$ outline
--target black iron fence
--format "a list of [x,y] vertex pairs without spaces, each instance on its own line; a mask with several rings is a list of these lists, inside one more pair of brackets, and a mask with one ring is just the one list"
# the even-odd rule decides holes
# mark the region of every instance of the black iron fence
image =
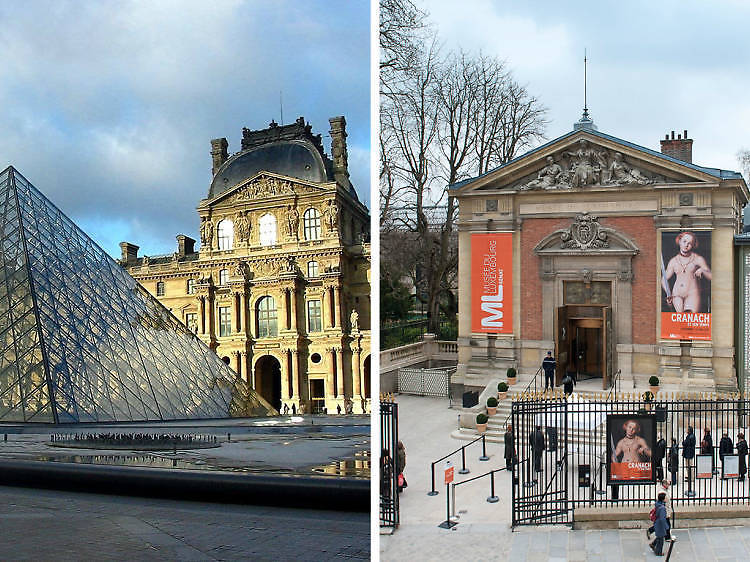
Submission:
[[[595,507],[605,509],[617,506],[651,507],[656,495],[656,480],[670,481],[671,506],[676,510],[685,505],[750,504],[750,485],[746,479],[747,465],[747,445],[738,437],[745,433],[750,405],[747,395],[706,393],[658,393],[651,402],[641,393],[613,393],[566,400],[561,391],[550,393],[526,393],[513,401],[511,419],[518,461],[514,469],[512,495],[512,525],[562,523],[574,523],[576,509]],[[691,431],[695,438],[693,455],[689,435]],[[647,483],[636,483],[642,477]]]
[[394,528],[399,525],[399,501],[396,468],[398,437],[398,404],[381,397],[380,406],[381,447],[380,460],[380,526]]

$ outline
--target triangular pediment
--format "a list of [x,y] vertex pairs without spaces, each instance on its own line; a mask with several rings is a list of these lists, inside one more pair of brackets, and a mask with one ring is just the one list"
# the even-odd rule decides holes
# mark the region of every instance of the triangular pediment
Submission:
[[529,152],[477,178],[465,181],[452,188],[459,195],[480,191],[575,191],[594,189],[644,188],[650,186],[661,186],[703,183],[716,186],[721,179],[720,170],[705,168],[677,160],[652,150],[598,132],[584,131],[574,131]]
[[248,203],[263,201],[282,201],[286,199],[293,199],[300,196],[320,194],[336,190],[335,181],[327,184],[318,184],[279,174],[267,172],[260,172],[247,180],[209,200],[203,200],[198,209],[210,207],[220,204]]

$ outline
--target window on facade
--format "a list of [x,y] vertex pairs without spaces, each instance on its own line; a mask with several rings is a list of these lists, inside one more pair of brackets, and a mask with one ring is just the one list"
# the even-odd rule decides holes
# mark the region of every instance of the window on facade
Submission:
[[187,294],[192,295],[190,294],[195,294],[196,290],[195,289],[195,280],[193,279],[188,279],[187,282]]
[[322,331],[322,323],[321,300],[311,300],[307,302],[308,332],[318,332]]
[[231,318],[230,307],[218,307],[219,317],[219,336],[222,337],[231,335]]
[[314,261],[309,261],[307,267],[307,275],[309,278],[316,277],[318,276],[319,270],[318,266],[318,262],[313,260]]
[[228,269],[223,269],[219,271],[219,285],[227,285],[228,283],[229,277],[229,273]]
[[306,240],[316,240],[320,238],[321,223],[320,214],[316,208],[310,208],[305,211],[303,218],[304,224],[304,236]]
[[277,312],[275,302],[273,297],[267,296],[260,299],[257,304],[257,333],[259,338],[276,336],[278,332],[277,321]]
[[275,216],[271,214],[266,214],[260,217],[259,222],[260,242],[262,246],[268,246],[275,245],[277,241],[277,225]]
[[157,282],[156,287],[156,292],[157,296],[164,296],[165,294],[165,283],[160,281],[161,282]]
[[194,333],[197,333],[198,329],[197,313],[185,313],[185,323],[188,329],[189,330]]
[[234,230],[232,221],[228,219],[224,219],[218,223],[217,229],[219,250],[230,250],[233,248],[234,234]]

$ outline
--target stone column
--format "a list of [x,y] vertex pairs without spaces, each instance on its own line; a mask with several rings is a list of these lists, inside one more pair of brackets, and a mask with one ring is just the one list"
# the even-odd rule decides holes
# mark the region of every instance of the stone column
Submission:
[[242,378],[242,371],[243,373],[242,364],[242,355],[240,351],[234,351],[233,353],[235,357],[235,370],[237,374],[238,378]]
[[216,338],[215,315],[215,299],[213,295],[209,293],[208,300],[208,327],[210,339],[210,346],[215,352],[216,346]]
[[290,330],[297,332],[297,296],[295,288],[291,288],[290,291],[290,296],[291,318],[291,325]]
[[353,360],[352,364],[353,370],[353,384],[352,399],[354,403],[354,413],[365,413],[361,411],[362,399],[362,384],[360,363],[362,347],[358,347],[353,348]]
[[336,370],[337,392],[336,399],[343,399],[344,395],[344,379],[343,356],[343,349],[340,347],[335,348],[336,360]]
[[291,351],[292,359],[291,357],[292,373],[292,397],[291,395],[292,402],[296,404],[297,411],[299,411],[300,390],[299,379],[299,352],[293,349]]
[[245,376],[243,380],[252,388],[254,388],[254,383],[251,371],[251,357],[245,350],[241,354],[241,359]]
[[201,296],[202,297],[198,297],[200,313],[200,332],[203,336],[207,334],[207,323],[206,314],[205,297]]
[[338,284],[333,286],[334,300],[335,311],[334,320],[334,326],[337,326],[341,330],[343,330],[342,313],[341,293],[341,289]]
[[282,288],[280,295],[281,295],[279,299],[276,299],[278,303],[278,321],[279,331],[283,331],[287,329],[287,324],[286,313],[287,309],[286,298],[286,290]]
[[255,307],[250,296],[247,300],[248,323],[247,332],[252,336],[257,336],[256,329],[256,316]]
[[242,325],[241,303],[242,301],[240,292],[238,292],[234,293],[235,305],[235,319],[236,333],[243,334]]
[[335,396],[334,392],[335,382],[335,372],[334,368],[335,360],[335,352],[334,348],[328,348],[327,350],[329,364],[329,368],[326,377],[326,389],[325,393],[326,405],[330,413],[331,407],[335,408],[335,401],[334,403]]
[[289,350],[280,350],[283,355],[283,359],[281,362],[281,403],[282,401],[281,409],[283,410],[284,404],[288,402],[289,394],[289,363],[288,359],[289,355]]
[[331,327],[331,317],[330,308],[329,291],[329,287],[325,286],[324,285],[321,298],[322,314],[322,326],[324,330]]

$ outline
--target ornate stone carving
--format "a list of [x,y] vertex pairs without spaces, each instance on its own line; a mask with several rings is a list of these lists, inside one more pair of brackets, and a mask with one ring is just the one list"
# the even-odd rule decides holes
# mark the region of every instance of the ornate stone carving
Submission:
[[298,239],[298,233],[300,218],[299,212],[294,205],[289,205],[286,213],[286,217],[287,233],[290,238],[294,240]]
[[587,268],[584,268],[581,272],[584,284],[588,285],[592,283],[593,277],[593,271]]
[[289,273],[297,273],[299,270],[296,260],[293,256],[287,256],[285,259],[286,263],[285,264],[285,271]]
[[515,187],[520,190],[553,189],[568,189],[594,185],[644,185],[666,180],[661,176],[644,171],[626,161],[621,153],[591,145],[586,139],[581,139],[574,148],[546,157],[546,164],[537,174],[536,178],[523,181]]
[[329,233],[333,233],[337,230],[338,224],[338,208],[333,200],[329,200],[328,203],[323,212],[324,217],[327,228]]
[[246,278],[247,274],[247,264],[243,261],[239,261],[235,266],[234,272],[234,276],[244,278]]
[[561,247],[584,250],[592,248],[605,248],[609,247],[609,243],[607,239],[607,233],[601,229],[597,216],[590,216],[587,212],[576,216],[575,222],[571,225],[569,229],[561,234]]
[[237,212],[234,219],[234,226],[235,238],[237,243],[244,242],[248,241],[251,228],[250,222],[248,220],[245,213],[241,212]]
[[276,260],[266,259],[253,263],[253,268],[255,272],[258,277],[273,277],[279,273],[280,267]]
[[203,218],[200,228],[200,232],[201,244],[206,247],[210,249],[213,236],[214,225],[210,217]]

